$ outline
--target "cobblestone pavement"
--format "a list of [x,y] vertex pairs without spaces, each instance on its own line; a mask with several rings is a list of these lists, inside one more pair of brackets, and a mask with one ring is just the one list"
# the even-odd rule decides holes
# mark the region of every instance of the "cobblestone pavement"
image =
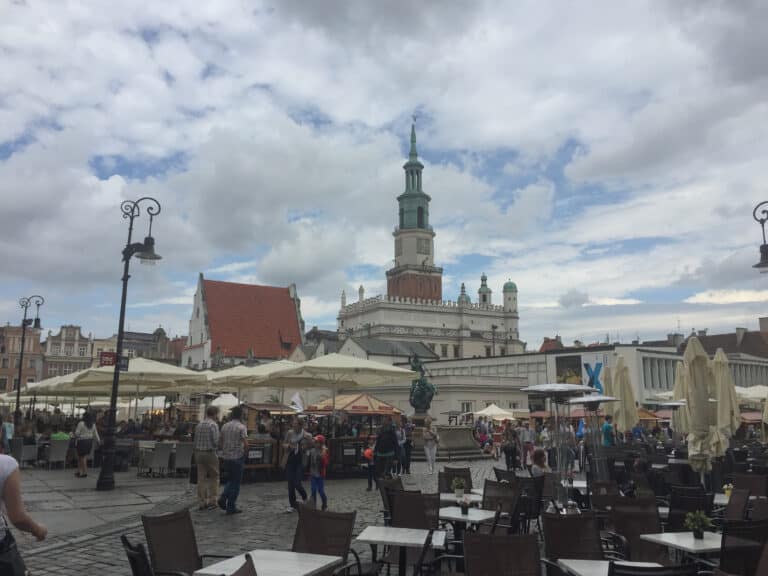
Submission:
[[[119,538],[121,534],[127,534],[132,541],[145,542],[139,518],[140,513],[157,513],[190,506],[201,553],[233,555],[255,548],[287,549],[291,547],[298,515],[284,512],[287,505],[287,490],[285,482],[264,482],[243,484],[238,503],[245,513],[228,517],[218,510],[201,512],[197,510],[189,485],[180,485],[177,480],[154,479],[159,488],[166,482],[173,483],[174,495],[149,509],[145,509],[77,535],[68,537],[64,535],[42,545],[31,547],[20,541],[20,548],[33,575],[81,576],[93,574],[131,575]],[[377,491],[366,492],[367,481],[363,478],[337,480],[326,480],[326,489],[329,499],[329,509],[340,511],[357,511],[356,534],[368,525],[380,523],[380,497]],[[427,475],[422,463],[414,463],[412,467],[413,474],[404,477],[405,487],[432,492],[436,491],[437,475]],[[486,477],[492,476],[492,462],[487,460],[469,463],[451,462],[451,466],[469,465],[473,473],[473,484],[480,486]],[[364,547],[357,546],[362,552]]]

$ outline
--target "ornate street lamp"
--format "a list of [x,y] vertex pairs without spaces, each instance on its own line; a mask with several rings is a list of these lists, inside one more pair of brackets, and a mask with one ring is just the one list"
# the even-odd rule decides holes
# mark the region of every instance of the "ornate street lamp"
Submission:
[[[134,201],[124,201],[121,205],[121,210],[124,218],[129,220],[128,240],[122,254],[124,269],[122,280],[122,291],[116,350],[116,356],[107,425],[103,440],[101,469],[97,483],[97,490],[110,490],[114,488],[114,469],[117,401],[119,384],[121,359],[123,350],[124,327],[130,259],[134,256],[143,262],[152,263],[162,258],[154,250],[155,241],[152,235],[152,228],[153,218],[161,212],[161,206],[156,199],[149,197],[144,197]],[[141,203],[149,204],[144,208],[149,216],[149,231],[143,242],[132,243],[132,237],[134,220],[141,215]]]
[[[17,427],[21,426],[22,413],[20,405],[20,397],[21,393],[24,359],[25,337],[27,325],[33,325],[35,329],[40,329],[39,309],[45,302],[44,297],[37,295],[21,298],[19,301],[20,307],[23,309],[22,332],[18,374],[18,383],[16,387],[16,410],[14,414],[14,426]],[[34,321],[27,318],[28,310],[31,305],[36,305],[36,311]]]
[[768,201],[763,201],[756,205],[753,211],[753,218],[761,225],[763,242],[760,247],[760,261],[752,267],[759,269],[761,273],[768,272],[768,244],[766,241],[766,222],[768,222]]

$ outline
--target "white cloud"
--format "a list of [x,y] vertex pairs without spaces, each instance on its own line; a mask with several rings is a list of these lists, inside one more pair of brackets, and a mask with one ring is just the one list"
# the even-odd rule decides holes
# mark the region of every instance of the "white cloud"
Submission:
[[710,290],[697,293],[685,299],[684,302],[692,304],[737,304],[761,302],[768,302],[768,290]]

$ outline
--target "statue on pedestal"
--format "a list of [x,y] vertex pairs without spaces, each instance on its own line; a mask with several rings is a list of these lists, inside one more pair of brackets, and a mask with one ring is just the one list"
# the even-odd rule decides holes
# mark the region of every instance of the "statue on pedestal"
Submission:
[[435,387],[430,383],[426,377],[424,368],[417,355],[410,358],[410,366],[412,371],[420,373],[420,377],[412,382],[409,398],[409,402],[415,410],[415,417],[425,417],[431,405],[435,392]]

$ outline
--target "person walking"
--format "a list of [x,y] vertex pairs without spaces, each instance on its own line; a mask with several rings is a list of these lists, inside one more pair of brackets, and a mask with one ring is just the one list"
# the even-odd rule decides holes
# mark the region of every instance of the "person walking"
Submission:
[[79,478],[83,478],[87,477],[87,458],[91,453],[94,446],[94,441],[97,445],[100,441],[98,431],[93,420],[93,415],[87,411],[83,414],[83,418],[76,427],[74,437],[78,463],[78,469],[74,476]]
[[375,448],[376,476],[377,480],[383,478],[386,474],[391,472],[398,444],[396,433],[390,416],[385,416],[382,424],[377,435]]
[[395,455],[396,461],[396,465],[395,467],[397,475],[402,475],[405,470],[405,452],[406,434],[402,418],[397,426],[395,426],[395,431],[397,442],[397,446]]
[[531,429],[528,421],[525,421],[522,430],[521,428],[519,434],[522,445],[523,451],[521,459],[522,468],[527,468],[534,450],[535,432]]
[[317,495],[320,495],[323,510],[327,510],[327,497],[324,488],[324,481],[330,460],[330,456],[327,448],[325,444],[325,436],[318,434],[314,439],[314,445],[309,452],[310,474],[311,499],[314,507],[317,508]]
[[427,417],[425,421],[425,425],[423,433],[424,448],[427,470],[430,475],[434,474],[437,450],[439,442],[439,436],[436,429],[433,425],[433,421],[431,417]]
[[216,451],[219,444],[220,431],[216,420],[218,413],[218,407],[210,405],[206,408],[205,418],[196,426],[194,434],[194,455],[197,468],[197,489],[198,501],[200,510],[215,508],[219,482],[219,461]]
[[230,412],[230,420],[222,427],[219,440],[221,448],[224,467],[227,474],[227,481],[217,503],[229,515],[242,513],[236,506],[236,502],[239,495],[245,456],[247,452],[247,427],[241,422],[242,412],[241,406],[234,406]]
[[411,470],[411,465],[413,442],[413,434],[414,424],[408,420],[404,415],[403,418],[403,428],[405,436],[404,450],[403,454],[404,462],[404,473],[410,476]]
[[376,469],[375,458],[375,436],[369,436],[368,441],[368,447],[364,450],[363,455],[366,461],[367,477],[368,482],[367,491],[371,491],[374,483],[378,486],[378,480],[375,474]]
[[15,540],[8,525],[8,521],[19,530],[30,533],[40,542],[47,537],[47,528],[30,517],[25,508],[22,497],[21,478],[18,463],[14,458],[8,455],[0,455],[0,508],[6,512],[0,517],[0,574],[11,576],[25,576],[28,572],[16,545]]
[[606,415],[605,420],[601,428],[602,432],[603,440],[602,442],[604,447],[610,447],[615,446],[615,431],[612,422],[612,415]]
[[304,469],[303,459],[306,448],[312,438],[303,428],[303,421],[295,416],[292,429],[288,431],[285,437],[284,449],[287,451],[287,458],[285,467],[285,471],[288,484],[289,507],[285,510],[288,512],[295,512],[297,504],[296,493],[297,491],[305,503],[307,499],[307,494],[302,484]]
[[517,432],[513,424],[509,421],[505,421],[504,429],[502,435],[502,449],[505,457],[506,469],[510,471],[517,469],[517,462],[518,456],[521,452],[520,443]]

